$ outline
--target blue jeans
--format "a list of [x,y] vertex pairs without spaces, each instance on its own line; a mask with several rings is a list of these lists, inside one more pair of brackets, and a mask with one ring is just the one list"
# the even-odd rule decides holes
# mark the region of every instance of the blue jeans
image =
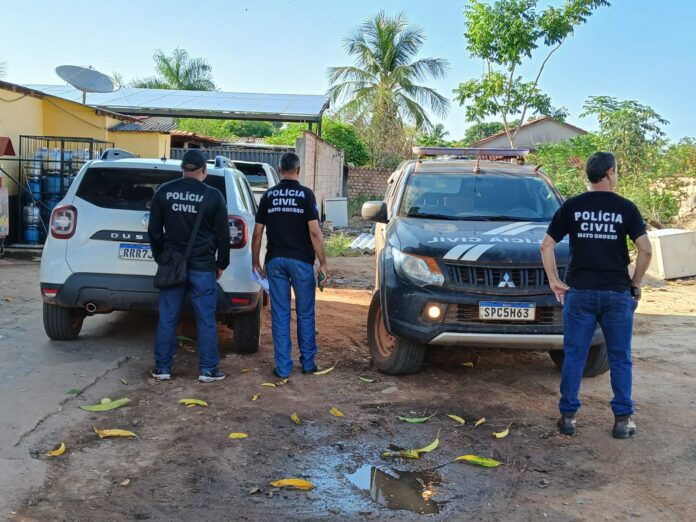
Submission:
[[601,326],[606,344],[611,378],[611,384],[614,395],[610,405],[616,416],[633,415],[633,402],[631,398],[632,378],[631,339],[632,334],[633,316],[637,304],[628,291],[623,292],[604,290],[580,290],[571,288],[566,294],[563,312],[564,326],[564,357],[560,390],[561,396],[559,407],[561,413],[573,414],[581,407],[578,397],[583,371],[597,323]]
[[289,375],[293,367],[291,356],[292,344],[290,332],[291,310],[291,286],[294,291],[297,322],[297,336],[300,354],[300,363],[304,369],[311,370],[315,365],[315,356],[317,352],[315,321],[315,278],[314,267],[308,263],[288,258],[276,257],[267,262],[265,268],[269,283],[272,321],[272,333],[275,351],[275,364],[276,370],[280,376],[285,377]]
[[155,365],[156,370],[170,371],[177,348],[176,329],[181,315],[187,290],[189,292],[196,319],[197,329],[197,345],[199,356],[199,368],[200,372],[217,369],[219,361],[217,342],[217,331],[216,318],[217,296],[216,273],[188,270],[186,285],[172,288],[161,289],[159,297],[159,320],[156,332],[154,349]]

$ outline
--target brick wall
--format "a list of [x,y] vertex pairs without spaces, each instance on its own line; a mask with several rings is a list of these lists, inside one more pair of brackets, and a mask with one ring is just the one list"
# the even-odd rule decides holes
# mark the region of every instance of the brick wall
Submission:
[[312,189],[315,194],[321,211],[324,199],[343,196],[342,184],[344,157],[343,151],[322,140],[310,132],[304,132],[303,136],[296,141],[296,151],[301,161],[301,177],[300,182]]
[[386,193],[387,181],[393,170],[384,169],[368,168],[363,167],[361,168],[351,168],[348,173],[348,198],[354,198],[364,196],[382,196]]

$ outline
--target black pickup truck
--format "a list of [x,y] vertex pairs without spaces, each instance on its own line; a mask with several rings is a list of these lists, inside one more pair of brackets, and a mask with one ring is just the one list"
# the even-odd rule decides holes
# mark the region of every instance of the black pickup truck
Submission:
[[[414,373],[419,369],[428,345],[461,346],[479,349],[504,348],[547,351],[559,369],[563,360],[563,310],[551,291],[542,265],[539,247],[549,222],[563,199],[548,177],[538,169],[505,161],[484,161],[465,159],[407,160],[391,176],[384,201],[373,201],[363,204],[362,217],[376,222],[376,289],[369,309],[368,338],[373,363],[382,372],[393,375]],[[585,369],[585,376],[596,376],[609,370],[603,335],[599,328],[593,340]],[[569,246],[564,242],[557,246],[556,254],[561,278],[569,261]]]

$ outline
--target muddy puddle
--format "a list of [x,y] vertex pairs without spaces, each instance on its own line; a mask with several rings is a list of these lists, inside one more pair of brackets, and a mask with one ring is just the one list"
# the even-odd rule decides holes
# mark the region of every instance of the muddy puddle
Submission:
[[426,515],[435,514],[439,512],[444,503],[433,499],[442,483],[440,475],[434,471],[430,470],[418,472],[383,469],[374,466],[366,465],[357,469],[354,473],[346,474],[345,477],[356,487],[378,504],[393,510],[406,510],[416,513]]

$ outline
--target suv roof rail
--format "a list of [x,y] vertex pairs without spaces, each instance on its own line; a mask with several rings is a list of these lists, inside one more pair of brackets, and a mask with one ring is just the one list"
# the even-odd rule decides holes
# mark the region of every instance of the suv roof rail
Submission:
[[101,160],[109,161],[127,158],[137,158],[137,155],[129,151],[123,149],[115,148],[109,148],[104,150],[100,157]]
[[439,147],[412,147],[413,154],[421,156],[438,156],[488,158],[523,158],[530,153],[530,149],[516,148],[461,148]]
[[234,162],[230,158],[221,155],[217,155],[213,161],[209,160],[209,162],[212,162],[216,168],[236,168]]

